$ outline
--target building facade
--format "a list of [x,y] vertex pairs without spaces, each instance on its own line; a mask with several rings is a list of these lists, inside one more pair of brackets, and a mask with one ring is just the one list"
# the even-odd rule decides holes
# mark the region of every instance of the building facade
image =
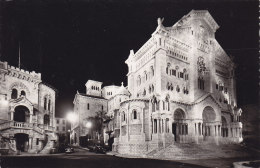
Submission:
[[18,150],[25,152],[36,153],[34,152],[48,153],[55,143],[57,139],[55,131],[55,94],[55,90],[42,82],[40,73],[30,72],[11,66],[6,62],[0,62],[0,99],[1,103],[0,110],[0,133],[2,138],[9,139],[10,152],[15,152]]
[[[163,19],[158,18],[158,25],[156,29],[152,34],[150,39],[136,52],[131,50],[128,58],[125,62],[128,66],[128,86],[126,92],[131,94],[123,94],[125,99],[121,100],[118,104],[113,104],[113,100],[117,96],[109,92],[108,96],[105,92],[99,93],[107,104],[107,111],[114,118],[106,129],[112,130],[114,139],[113,150],[123,154],[145,154],[157,149],[163,148],[174,143],[214,143],[219,144],[232,142],[237,143],[242,141],[242,124],[240,121],[242,110],[237,107],[236,94],[236,86],[234,73],[235,66],[232,60],[226,53],[215,38],[215,33],[219,27],[208,11],[204,10],[193,10],[184,16],[176,23],[172,26],[168,27],[163,26]],[[82,107],[83,113],[88,113],[80,102],[76,102],[78,94],[73,102],[76,108]],[[96,86],[101,90],[101,85]],[[78,121],[82,120],[80,116]]]
[[56,117],[55,119],[56,127],[56,132],[59,134],[66,134],[68,130],[67,129],[67,122],[65,118],[60,118]]

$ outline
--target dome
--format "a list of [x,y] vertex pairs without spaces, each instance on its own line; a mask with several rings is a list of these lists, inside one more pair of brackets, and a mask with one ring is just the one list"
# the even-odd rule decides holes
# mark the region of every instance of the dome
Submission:
[[119,95],[125,95],[130,96],[130,94],[128,90],[123,86],[123,81],[121,86],[116,93],[117,95],[121,94]]

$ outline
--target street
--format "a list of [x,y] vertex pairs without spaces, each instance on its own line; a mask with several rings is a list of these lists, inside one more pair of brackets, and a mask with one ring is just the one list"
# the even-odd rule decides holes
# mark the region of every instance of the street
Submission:
[[227,167],[231,167],[233,162],[242,160],[244,160],[240,158],[230,159],[217,159],[201,160],[179,161],[169,161],[149,159],[144,159],[142,158],[138,159],[124,158],[113,156],[101,154],[97,154],[81,149],[75,149],[75,153],[71,154],[56,154],[43,156],[32,155],[34,156],[1,156],[1,168],[43,168],[48,167],[48,168],[52,167],[59,168],[71,168],[86,167],[90,168],[94,167],[111,168],[122,168],[122,167],[126,168],[130,167],[139,168],[144,168],[148,167],[151,168],[155,167],[166,168],[171,168],[175,167],[179,168],[201,167],[199,168],[206,167],[220,167],[222,168]]

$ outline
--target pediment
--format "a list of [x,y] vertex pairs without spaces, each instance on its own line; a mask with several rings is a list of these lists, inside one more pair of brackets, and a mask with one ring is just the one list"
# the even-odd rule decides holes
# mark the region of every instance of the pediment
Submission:
[[12,106],[16,106],[22,104],[20,105],[25,105],[33,107],[33,105],[26,97],[22,96],[16,99],[12,99],[11,98],[10,103]]

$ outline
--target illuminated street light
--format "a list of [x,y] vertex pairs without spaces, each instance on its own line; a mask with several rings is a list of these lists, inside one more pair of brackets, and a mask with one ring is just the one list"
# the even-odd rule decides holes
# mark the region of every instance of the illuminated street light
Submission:
[[87,128],[91,128],[92,127],[92,123],[91,122],[87,122],[86,125]]
[[67,117],[66,117],[69,122],[71,123],[75,123],[77,119],[77,115],[73,112],[69,112],[67,115]]

